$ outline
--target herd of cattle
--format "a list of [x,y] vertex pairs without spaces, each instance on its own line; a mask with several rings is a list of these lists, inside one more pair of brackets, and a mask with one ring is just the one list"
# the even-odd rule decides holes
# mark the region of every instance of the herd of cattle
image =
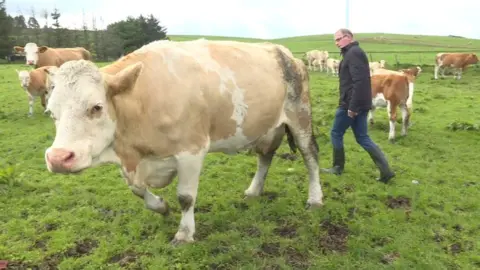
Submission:
[[[258,155],[257,171],[244,195],[251,197],[259,196],[262,192],[266,177],[275,152],[286,134],[289,147],[295,152],[299,148],[308,172],[309,186],[307,207],[323,206],[323,194],[319,178],[318,149],[313,133],[309,78],[308,71],[319,68],[338,76],[339,60],[329,58],[328,52],[310,51],[305,54],[307,65],[284,46],[272,43],[253,43],[230,41],[212,41],[201,39],[193,41],[176,42],[170,41],[154,41],[100,69],[91,60],[91,55],[85,48],[52,48],[29,43],[25,47],[15,46],[15,51],[26,53],[26,64],[35,67],[29,71],[16,71],[29,98],[29,115],[33,114],[33,99],[41,96],[43,106],[54,121],[56,129],[53,143],[45,152],[45,161],[49,171],[55,173],[73,173],[105,163],[115,163],[121,166],[122,175],[134,194],[143,199],[148,209],[163,214],[168,213],[168,204],[164,199],[150,192],[149,187],[165,187],[178,174],[177,194],[182,213],[180,225],[173,242],[192,242],[195,226],[193,210],[197,194],[198,182],[204,158],[208,152],[220,152],[234,154],[243,149],[254,149]],[[396,107],[402,108],[403,125],[402,134],[406,134],[412,107],[414,81],[421,72],[420,66],[397,71],[385,69],[385,61],[370,63],[374,110],[370,111],[369,120],[373,122],[373,114],[376,107],[387,107],[390,120],[389,140],[395,138]],[[454,53],[443,53],[436,56],[435,79],[440,68],[456,68],[459,80],[464,67],[479,60],[474,54]]]
[[[395,125],[397,118],[396,112],[399,106],[402,113],[402,135],[406,135],[412,110],[413,103],[414,85],[416,79],[422,71],[421,67],[417,66],[406,69],[401,69],[397,71],[391,70],[385,68],[386,60],[379,60],[381,61],[369,62],[372,88],[372,108],[369,112],[368,118],[370,123],[374,123],[373,116],[376,108],[387,108],[390,126],[388,138],[392,142],[395,138]],[[438,53],[435,58],[434,79],[438,79],[438,74],[441,70],[441,76],[445,78],[445,70],[449,68],[453,70],[454,78],[460,79],[463,71],[470,65],[479,63],[478,56],[474,53]],[[308,69],[314,71],[318,69],[321,71],[326,70],[327,74],[330,72],[334,75],[338,75],[338,71],[340,60],[329,57],[328,51],[312,50],[305,53],[303,56],[308,64]]]

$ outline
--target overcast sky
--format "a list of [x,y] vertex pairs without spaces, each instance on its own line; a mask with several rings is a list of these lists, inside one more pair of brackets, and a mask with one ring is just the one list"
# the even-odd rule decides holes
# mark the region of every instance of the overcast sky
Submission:
[[[82,10],[85,11],[87,22],[91,26],[92,16],[97,17],[97,27],[104,27],[110,23],[123,19],[130,15],[135,16],[153,14],[167,30],[168,34],[173,35],[189,34],[194,35],[214,35],[262,38],[266,39],[304,35],[329,34],[341,27],[345,27],[345,0],[205,0],[201,1],[189,0],[143,0],[125,1],[125,5],[118,4],[122,0],[83,0],[79,1],[55,0],[6,0],[7,12],[12,15],[22,13],[26,16],[31,14],[31,6],[39,13],[43,9],[47,9],[51,13],[55,7],[61,12],[60,25],[70,27],[82,27]],[[350,0],[350,28],[354,32],[382,32],[406,34],[445,35],[456,35],[472,38],[480,38],[480,30],[478,26],[480,11],[480,0],[468,0],[444,1],[445,5],[438,4],[440,0]],[[43,19],[38,21],[43,26]],[[103,20],[102,26],[100,16]]]

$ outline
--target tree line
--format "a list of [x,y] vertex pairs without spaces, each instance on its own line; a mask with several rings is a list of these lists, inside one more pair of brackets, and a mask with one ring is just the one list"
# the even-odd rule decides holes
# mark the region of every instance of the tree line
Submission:
[[[61,12],[56,8],[50,11],[45,9],[38,13],[32,6],[29,16],[22,15],[10,16],[6,10],[6,0],[0,0],[0,59],[4,59],[13,55],[13,46],[24,46],[29,42],[35,42],[39,46],[43,45],[51,47],[84,47],[92,53],[93,61],[111,61],[140,47],[152,41],[167,38],[167,31],[166,27],[160,25],[159,20],[152,15],[146,16],[141,15],[135,18],[130,16],[123,20],[109,24],[104,30],[97,29],[97,24],[96,17],[92,18],[90,29],[84,15],[81,29],[68,29],[60,24]],[[39,24],[38,18],[43,18],[45,22],[44,26]]]

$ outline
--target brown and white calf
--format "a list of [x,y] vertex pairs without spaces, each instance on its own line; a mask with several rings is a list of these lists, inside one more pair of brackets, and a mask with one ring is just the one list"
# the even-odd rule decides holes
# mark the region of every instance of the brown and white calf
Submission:
[[87,60],[91,60],[91,53],[83,47],[69,48],[54,48],[43,46],[38,47],[36,43],[27,43],[24,47],[14,46],[14,50],[17,52],[24,52],[26,57],[26,65],[31,65],[36,68],[46,66],[56,66],[58,67],[64,63],[71,60],[78,60],[82,59]]
[[33,115],[33,108],[36,97],[40,97],[42,106],[46,109],[46,104],[48,103],[48,99],[51,94],[54,85],[52,83],[47,73],[50,70],[54,71],[58,67],[52,66],[45,66],[30,71],[24,70],[20,71],[16,70],[21,86],[25,91],[28,97],[29,107],[29,111],[28,115],[31,116]]
[[434,79],[438,79],[438,72],[441,70],[442,77],[445,77],[445,68],[452,68],[454,74],[452,78],[461,79],[462,73],[466,70],[469,65],[476,64],[480,61],[475,53],[438,53],[435,58]]
[[193,41],[153,42],[100,69],[90,61],[79,60],[65,63],[52,76],[55,86],[47,107],[56,126],[56,132],[53,144],[45,151],[45,159],[48,170],[54,173],[74,173],[105,163],[114,163],[119,165],[126,182],[135,195],[143,199],[148,209],[164,214],[168,212],[168,204],[160,197],[150,192],[149,187],[161,188],[167,186],[178,175],[177,195],[182,214],[179,227],[172,243],[193,242],[195,232],[194,209],[200,177],[206,155],[212,152],[235,154],[242,149],[253,149],[258,153],[257,168],[249,187],[245,191],[246,197],[256,197],[262,193],[266,177],[275,152],[280,145],[285,134],[292,150],[299,148],[308,171],[309,187],[307,203],[308,207],[320,207],[323,203],[323,195],[320,183],[318,159],[318,147],[313,134],[308,70],[302,61],[294,57],[288,49],[280,45],[264,43],[247,43],[228,41],[210,41],[202,39]]
[[413,109],[414,79],[412,75],[401,72],[383,69],[376,69],[371,77],[372,95],[372,109],[369,111],[368,120],[371,124],[375,123],[373,118],[376,108],[386,108],[389,117],[390,125],[388,138],[392,143],[395,139],[395,126],[397,118],[397,107],[400,107],[402,114],[402,136],[407,135],[407,131],[410,119]]

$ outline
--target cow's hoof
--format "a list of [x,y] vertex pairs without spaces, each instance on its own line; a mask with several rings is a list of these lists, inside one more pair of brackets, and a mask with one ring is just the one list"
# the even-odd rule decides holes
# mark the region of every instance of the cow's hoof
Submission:
[[313,201],[311,202],[307,202],[305,209],[307,210],[311,210],[318,209],[323,207],[323,202],[321,201]]
[[186,244],[193,243],[194,241],[194,239],[193,238],[179,239],[176,237],[170,242],[171,245],[176,247],[177,246],[183,245]]

